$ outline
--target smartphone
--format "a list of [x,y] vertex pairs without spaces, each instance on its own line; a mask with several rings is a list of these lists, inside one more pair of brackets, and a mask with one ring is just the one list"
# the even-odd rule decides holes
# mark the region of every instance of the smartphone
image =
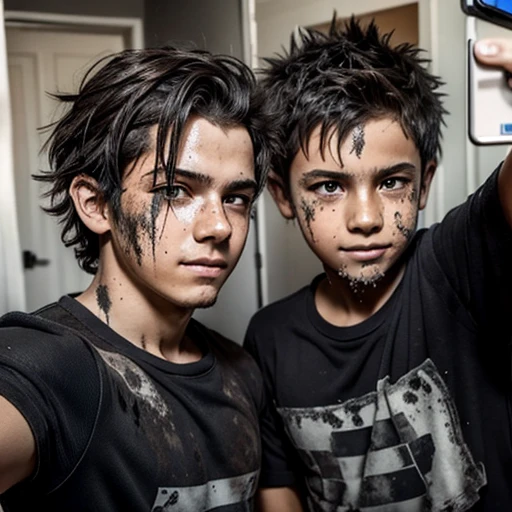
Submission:
[[467,115],[468,134],[471,141],[476,145],[512,144],[512,90],[508,84],[509,75],[499,68],[484,66],[476,61],[473,50],[474,44],[477,39],[492,37],[499,37],[512,38],[512,0],[462,0],[461,5],[463,10],[468,16],[466,23],[467,45],[467,88],[468,92]]
[[476,17],[493,24],[499,25],[508,29],[512,29],[512,0],[461,0],[461,8],[467,15]]

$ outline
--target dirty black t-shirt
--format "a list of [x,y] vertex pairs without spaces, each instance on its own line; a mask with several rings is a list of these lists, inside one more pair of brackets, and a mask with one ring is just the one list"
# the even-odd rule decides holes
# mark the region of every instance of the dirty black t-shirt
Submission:
[[500,512],[512,510],[512,444],[510,350],[512,335],[512,233],[503,216],[497,192],[497,171],[465,204],[451,211],[441,223],[417,233],[405,256],[406,269],[403,279],[391,298],[374,316],[357,325],[349,327],[332,326],[320,316],[313,302],[316,288],[325,275],[318,276],[311,285],[257,313],[250,324],[244,344],[260,364],[270,399],[274,401],[273,420],[262,425],[263,446],[262,485],[272,487],[297,483],[304,491],[310,510],[340,510],[405,511],[444,510]]
[[64,296],[59,302],[30,315],[15,313],[4,316],[0,324],[0,392],[22,412],[32,429],[37,444],[37,469],[30,479],[15,486],[0,497],[5,512],[37,510],[44,511],[178,511],[216,510],[227,512],[251,510],[260,464],[259,414],[263,407],[263,391],[260,372],[251,358],[237,345],[210,331],[192,319],[186,333],[204,350],[200,361],[188,364],[174,364],[141,350],[117,334],[74,299]]

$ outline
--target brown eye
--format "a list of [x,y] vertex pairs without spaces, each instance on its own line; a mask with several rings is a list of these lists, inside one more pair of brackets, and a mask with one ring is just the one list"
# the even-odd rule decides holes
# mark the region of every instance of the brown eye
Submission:
[[236,206],[245,206],[249,204],[250,203],[250,199],[248,196],[244,195],[232,195],[227,197],[224,201],[226,204],[230,204]]
[[404,178],[389,178],[385,180],[381,183],[381,188],[387,190],[395,190],[403,188],[409,180],[408,180]]
[[339,185],[335,182],[328,182],[324,184],[325,191],[328,193],[333,193],[337,191],[339,187]]
[[180,186],[164,186],[160,187],[156,187],[150,191],[154,193],[162,194],[166,200],[172,201],[178,199],[182,198],[187,193],[185,188]]

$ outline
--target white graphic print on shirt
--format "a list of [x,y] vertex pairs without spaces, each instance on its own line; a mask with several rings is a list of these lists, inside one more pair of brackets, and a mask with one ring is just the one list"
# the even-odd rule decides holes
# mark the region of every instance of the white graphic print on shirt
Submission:
[[238,505],[237,510],[249,512],[252,508],[251,499],[255,493],[259,472],[257,471],[242,476],[211,481],[204,485],[179,488],[159,488],[158,493],[152,512],[183,512],[202,511],[206,512],[211,510],[222,511],[223,507]]
[[476,464],[463,439],[457,412],[444,382],[431,360],[426,360],[422,365],[406,374],[393,385],[387,377],[378,382],[376,392],[332,406],[309,408],[279,408],[286,430],[307,468],[308,499],[311,510],[327,512],[363,511],[368,512],[400,512],[441,511],[462,512],[471,508],[479,499],[478,490],[487,483],[483,464]]

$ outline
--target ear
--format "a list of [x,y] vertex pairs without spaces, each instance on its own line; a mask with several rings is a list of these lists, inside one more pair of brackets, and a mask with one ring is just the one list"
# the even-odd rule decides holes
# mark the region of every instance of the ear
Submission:
[[277,206],[282,216],[288,219],[293,219],[295,215],[293,207],[288,197],[282,178],[273,171],[270,171],[268,178],[267,187]]
[[430,160],[426,165],[424,169],[422,178],[421,182],[421,186],[419,200],[419,210],[422,210],[426,207],[432,180],[435,174],[437,167],[437,162],[434,160]]
[[97,181],[92,177],[82,174],[74,178],[70,187],[69,192],[74,204],[77,213],[84,224],[93,232],[99,235],[104,234],[110,230],[110,224],[108,214],[108,209],[105,203]]

